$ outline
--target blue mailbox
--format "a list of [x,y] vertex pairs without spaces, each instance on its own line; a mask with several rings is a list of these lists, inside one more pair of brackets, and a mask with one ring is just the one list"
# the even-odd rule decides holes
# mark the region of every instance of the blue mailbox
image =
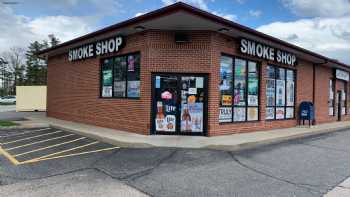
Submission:
[[312,102],[305,101],[301,103],[299,109],[299,124],[301,123],[300,121],[303,120],[303,126],[305,122],[305,120],[307,120],[309,121],[309,125],[314,122],[315,118],[314,113],[314,106]]

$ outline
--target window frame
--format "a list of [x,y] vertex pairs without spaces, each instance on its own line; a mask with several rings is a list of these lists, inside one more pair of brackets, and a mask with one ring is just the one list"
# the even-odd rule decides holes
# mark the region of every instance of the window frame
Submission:
[[[266,72],[268,68],[268,67],[272,67],[274,70],[274,79],[273,77],[274,83],[274,90],[275,88],[274,95],[274,104],[273,106],[267,105],[267,97],[266,93],[267,89],[265,86],[265,112],[266,112],[266,108],[273,108],[274,110],[274,118],[272,119],[266,119],[266,113],[265,114],[265,121],[276,121],[291,120],[295,120],[296,118],[296,110],[297,82],[297,73],[295,68],[291,68],[272,64],[267,64],[266,67]],[[285,101],[283,106],[277,106],[276,101],[277,103],[277,70],[279,73],[279,69],[284,69],[284,80],[283,78],[284,84],[284,89],[285,87],[284,94],[284,99]],[[294,99],[293,106],[288,106],[287,103],[287,71],[289,70],[293,72],[294,92]],[[280,119],[276,119],[276,112],[277,108],[284,108],[284,118]],[[293,108],[293,117],[291,118],[287,118],[286,115],[287,108]],[[267,77],[267,71],[264,77],[266,82],[265,85],[267,84],[267,80],[272,78]]]
[[[102,58],[100,58],[100,82],[99,95],[99,99],[125,99],[136,100],[140,100],[141,96],[141,65],[142,59],[141,52],[139,51],[135,52],[129,53],[113,56],[110,56]],[[128,94],[128,66],[127,64],[124,72],[125,72],[126,79],[125,80],[125,96],[123,97],[116,97],[114,92],[115,74],[115,59],[119,57],[126,57],[126,59],[131,55],[139,55],[139,73],[140,89],[140,93],[139,97],[129,97]],[[104,97],[102,96],[103,86],[103,71],[104,61],[107,59],[112,59],[113,63],[112,64],[112,96],[110,97]]]
[[[222,96],[221,91],[219,88],[219,93],[220,97],[219,102],[219,108],[225,107],[230,108],[232,109],[231,121],[224,122],[220,122],[220,120],[219,119],[219,124],[226,124],[247,123],[252,123],[261,121],[261,114],[260,116],[261,108],[260,110],[261,102],[261,87],[260,89],[261,83],[261,68],[262,70],[261,62],[244,57],[241,57],[228,54],[224,53],[221,53],[220,60],[220,69],[221,67],[221,57],[227,57],[232,59],[232,92],[231,94],[232,98],[232,102],[230,106],[228,106],[222,105]],[[236,70],[235,68],[236,64],[236,59],[244,60],[245,64],[245,88],[244,96],[245,98],[245,106],[235,105],[234,102],[235,84],[236,80],[235,78]],[[248,100],[249,72],[249,62],[251,62],[255,63],[256,67],[258,86],[257,88],[258,90],[257,94],[258,98],[258,104],[255,106],[249,106],[248,104]],[[243,121],[234,121],[234,114],[235,108],[244,108],[245,110],[245,120]],[[257,120],[248,120],[248,109],[250,108],[256,108],[257,110]],[[221,81],[221,77],[220,75],[220,79]]]

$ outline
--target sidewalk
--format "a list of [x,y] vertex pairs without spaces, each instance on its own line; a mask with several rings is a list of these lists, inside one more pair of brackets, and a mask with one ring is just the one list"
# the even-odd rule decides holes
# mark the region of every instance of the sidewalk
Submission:
[[320,134],[350,128],[350,121],[331,123],[324,124],[313,126],[312,128],[304,127],[297,127],[285,129],[278,129],[272,130],[230,135],[210,137],[194,136],[177,136],[155,135],[143,135],[116,130],[79,123],[67,121],[41,116],[28,117],[31,121],[25,121],[22,123],[34,125],[36,124],[43,125],[49,125],[61,129],[67,130],[92,138],[122,147],[132,147],[136,148],[155,147],[167,147],[190,148],[207,148],[223,150],[238,150],[256,147],[257,146],[272,143],[277,143],[282,141]]
[[349,197],[350,195],[350,178],[348,178],[336,187],[330,191],[325,195],[323,196],[326,197]]

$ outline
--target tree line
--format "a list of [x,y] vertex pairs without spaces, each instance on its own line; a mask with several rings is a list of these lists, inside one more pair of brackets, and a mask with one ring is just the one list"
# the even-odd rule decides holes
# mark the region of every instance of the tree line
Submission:
[[58,45],[60,41],[54,34],[49,34],[47,39],[41,41],[37,41],[31,42],[27,48],[13,47],[6,51],[0,54],[0,96],[9,95],[15,95],[16,90],[16,86],[47,85],[47,60],[41,58],[37,55],[39,51]]

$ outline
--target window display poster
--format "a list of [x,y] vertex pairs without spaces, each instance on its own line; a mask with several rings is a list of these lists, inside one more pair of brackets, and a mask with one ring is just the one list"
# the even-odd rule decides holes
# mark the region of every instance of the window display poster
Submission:
[[197,103],[188,104],[184,104],[182,105],[181,116],[181,131],[192,132],[203,132],[203,103],[199,102],[195,102]]
[[268,79],[267,81],[266,88],[267,105],[268,106],[275,106],[275,80]]
[[[157,104],[157,112],[155,122],[156,130],[159,131],[175,132],[176,128],[176,118],[175,114],[176,108],[175,106],[167,106],[164,102],[158,101]],[[164,108],[169,110],[165,110],[164,112]]]
[[223,56],[221,60],[220,72],[221,80],[220,85],[220,89],[221,91],[232,90],[233,73],[232,72],[232,58],[226,57]]
[[285,117],[285,108],[276,108],[276,119],[284,119]]
[[106,86],[111,86],[112,84],[112,70],[110,69],[106,70],[103,70],[103,85]]
[[273,107],[270,107],[266,108],[266,112],[265,113],[267,114],[265,115],[267,120],[270,120],[275,118],[275,108]]
[[128,89],[127,94],[128,92],[128,97],[132,97],[132,98],[136,97],[140,97],[140,81],[128,81]]
[[246,108],[239,107],[235,107],[234,110],[234,121],[236,122],[245,121],[246,119]]
[[114,96],[117,97],[125,97],[125,91],[126,85],[126,81],[118,81],[114,82]]
[[248,95],[248,105],[251,106],[258,106],[258,96],[256,95]]
[[258,93],[258,79],[256,78],[249,78],[248,81],[248,94],[251,95],[257,95]]
[[294,108],[286,108],[286,118],[294,118]]
[[285,104],[285,81],[283,80],[276,80],[276,106],[284,106]]
[[160,76],[156,76],[155,87],[156,88],[160,88]]
[[204,78],[202,77],[196,77],[196,88],[203,88],[204,86]]
[[232,96],[230,95],[222,95],[222,105],[225,106],[232,106]]
[[102,95],[102,97],[112,97],[112,86],[103,86]]
[[128,71],[131,72],[135,71],[135,59],[133,55],[129,55],[128,58]]
[[237,80],[235,81],[234,96],[234,105],[243,105],[244,107],[245,103],[245,81],[243,80]]
[[239,59],[235,59],[235,76],[246,76],[246,61],[244,60]]
[[347,108],[343,107],[341,109],[341,114],[344,115],[346,114],[346,109]]
[[222,122],[232,122],[232,107],[220,107],[219,110],[219,120],[220,124]]
[[248,108],[247,117],[248,115],[247,120],[250,121],[254,121],[258,120],[258,108]]
[[333,107],[329,107],[329,115],[334,115],[334,108]]
[[292,81],[287,81],[287,106],[294,106],[294,82]]

